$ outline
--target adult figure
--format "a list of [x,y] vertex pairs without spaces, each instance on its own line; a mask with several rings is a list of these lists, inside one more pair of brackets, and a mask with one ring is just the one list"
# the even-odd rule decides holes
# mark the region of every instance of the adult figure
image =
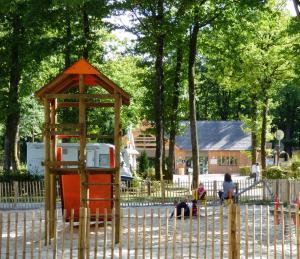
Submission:
[[256,176],[255,181],[259,181],[261,177],[261,173],[260,164],[258,163],[256,163]]
[[255,182],[257,178],[257,164],[259,163],[254,163],[251,167],[251,177],[255,178],[254,179]]
[[228,199],[229,197],[229,193],[231,193],[232,197],[231,195],[232,199],[235,194],[234,192],[235,186],[235,185],[232,180],[231,175],[232,174],[227,173],[224,175],[223,190],[224,191],[219,191],[219,196],[221,200]]
[[[178,203],[176,202],[178,201],[174,201],[174,207],[176,207],[177,217],[179,220],[181,217],[182,208],[184,211],[184,216],[185,218],[189,217],[190,213],[190,209],[187,203],[187,198],[185,198],[182,202]],[[171,214],[170,219],[174,216],[174,210]]]

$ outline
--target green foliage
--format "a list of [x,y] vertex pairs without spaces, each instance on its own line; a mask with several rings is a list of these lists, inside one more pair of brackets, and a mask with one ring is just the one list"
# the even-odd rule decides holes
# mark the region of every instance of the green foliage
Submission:
[[291,171],[296,172],[298,172],[299,174],[300,162],[300,161],[293,161],[291,165]]
[[287,177],[287,172],[283,170],[283,169],[278,166],[271,166],[273,167],[269,167],[266,172],[266,178],[269,179],[286,179]]
[[147,171],[149,167],[149,162],[147,154],[145,151],[142,151],[139,158],[139,172],[143,174],[147,173]]
[[35,181],[42,180],[43,178],[43,176],[38,174],[31,174],[26,171],[27,170],[21,170],[23,171],[16,172],[10,173],[12,172],[0,172],[0,182],[5,182],[22,181]]
[[140,187],[142,179],[142,178],[139,174],[135,172],[133,175],[133,178],[131,184],[132,182],[132,187]]
[[240,167],[240,175],[243,176],[250,176],[251,172],[251,167],[249,166],[244,166]]
[[153,167],[149,167],[151,168],[148,168],[146,178],[153,181],[156,179],[155,173],[155,169]]

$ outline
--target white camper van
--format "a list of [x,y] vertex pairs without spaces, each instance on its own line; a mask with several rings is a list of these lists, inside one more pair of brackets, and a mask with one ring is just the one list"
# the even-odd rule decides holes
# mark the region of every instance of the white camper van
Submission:
[[[86,146],[86,166],[89,168],[106,168],[110,167],[111,158],[114,154],[114,145],[103,143],[88,143]],[[35,143],[27,142],[27,170],[31,173],[44,174],[44,167],[41,165],[44,160],[44,143]],[[79,143],[60,143],[58,146],[62,148],[62,161],[79,161]],[[132,178],[132,175],[129,168],[124,161],[122,155],[120,155],[121,169],[121,178],[124,180],[128,180]]]

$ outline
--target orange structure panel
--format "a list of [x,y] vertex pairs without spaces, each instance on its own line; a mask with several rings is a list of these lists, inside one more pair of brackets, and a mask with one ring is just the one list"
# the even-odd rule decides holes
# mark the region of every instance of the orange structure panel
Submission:
[[[90,208],[91,218],[95,218],[97,207],[99,210],[100,218],[104,218],[103,217],[106,208],[107,214],[111,214],[113,203],[112,199],[113,197],[113,189],[111,184],[113,181],[111,174],[101,174],[97,175],[88,175],[88,183],[101,183],[101,185],[90,185],[88,195],[89,199],[105,199],[102,201],[88,201],[88,207]],[[66,211],[66,220],[69,221],[71,214],[71,210],[74,209],[74,220],[77,221],[79,220],[80,196],[80,175],[76,174],[74,170],[74,175],[65,175],[61,176],[61,190],[63,209],[67,210]]]

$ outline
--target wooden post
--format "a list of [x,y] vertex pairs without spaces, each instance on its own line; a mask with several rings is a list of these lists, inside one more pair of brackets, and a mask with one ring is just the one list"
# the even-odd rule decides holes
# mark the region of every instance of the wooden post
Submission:
[[234,259],[238,258],[237,245],[237,237],[236,224],[237,206],[236,204],[230,204],[229,207],[229,248],[229,259]]
[[165,201],[165,185],[162,174],[161,175],[161,180],[160,178],[161,186],[161,192],[162,202],[164,205]]
[[215,179],[213,182],[213,198],[214,200],[217,196],[217,182]]
[[274,180],[276,181],[275,184],[276,182],[275,193],[278,198],[279,190],[279,180],[278,179]]
[[287,204],[291,204],[292,197],[291,196],[291,184],[290,180],[287,179]]
[[263,201],[266,201],[266,180],[264,180],[262,181],[263,185]]
[[235,186],[236,190],[235,191],[236,195],[234,197],[234,202],[237,203],[238,203],[238,200],[239,198],[237,194],[239,193],[239,183],[237,182]]
[[50,227],[51,222],[48,216],[49,215],[50,207],[50,172],[49,168],[48,163],[50,160],[50,131],[49,133],[50,127],[49,128],[50,120],[50,104],[47,99],[44,99],[44,116],[45,120],[44,125],[44,142],[45,162],[44,171],[45,173],[44,177],[45,185],[45,241],[46,245],[49,245],[49,229],[52,228],[52,224]]
[[[86,184],[87,182],[87,176],[85,168],[85,158],[86,136],[86,115],[85,98],[81,97],[79,99],[79,113],[80,135],[80,141],[79,160],[80,164],[79,168],[81,185],[80,186],[81,211],[82,212],[79,221],[80,226],[79,237],[79,251],[78,258],[81,259],[85,258],[85,254],[84,249],[86,242],[86,220],[88,203],[87,199],[88,197],[88,188]],[[85,93],[84,79],[84,75],[79,75],[79,91],[81,94]]]
[[18,191],[18,182],[16,181],[13,182],[14,196],[14,206],[18,205],[17,204],[18,196],[19,196]]
[[116,168],[114,180],[115,188],[115,201],[114,205],[115,211],[115,242],[119,244],[120,232],[120,155],[121,133],[121,129],[120,116],[122,101],[120,94],[117,92],[115,92],[115,104],[114,108],[115,116],[114,140],[115,150],[115,170]]
[[[50,238],[53,238],[55,234],[54,231],[54,227],[55,221],[54,223],[55,218],[56,204],[56,175],[54,174],[50,174],[50,183],[49,181],[50,187],[50,234]],[[52,162],[56,161],[56,155],[57,143],[56,136],[51,136],[50,141],[50,161]],[[51,101],[50,110],[50,120],[51,124],[56,124],[57,122],[56,109],[57,103],[56,99],[55,99]]]

